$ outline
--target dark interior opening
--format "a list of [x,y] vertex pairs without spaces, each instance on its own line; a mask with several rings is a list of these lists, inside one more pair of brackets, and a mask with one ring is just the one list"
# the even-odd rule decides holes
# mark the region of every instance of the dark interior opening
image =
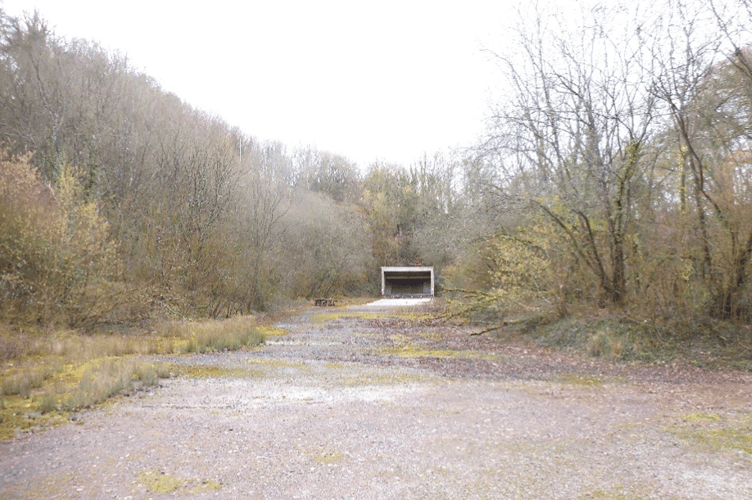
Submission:
[[431,295],[431,272],[384,272],[385,290],[385,295],[391,295],[395,296],[404,295]]

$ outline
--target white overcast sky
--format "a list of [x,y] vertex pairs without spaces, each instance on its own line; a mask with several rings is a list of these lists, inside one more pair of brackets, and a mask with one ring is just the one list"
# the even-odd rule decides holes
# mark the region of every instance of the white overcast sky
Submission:
[[498,76],[483,47],[497,49],[520,0],[377,0],[215,0],[208,2],[164,0],[0,0],[7,14],[16,15],[37,9],[58,36],[96,41],[106,48],[127,55],[133,67],[154,77],[165,91],[172,92],[196,108],[218,115],[247,134],[266,140],[279,140],[291,147],[309,145],[348,157],[364,167],[375,159],[407,164],[428,153],[471,144],[483,130],[483,120]]

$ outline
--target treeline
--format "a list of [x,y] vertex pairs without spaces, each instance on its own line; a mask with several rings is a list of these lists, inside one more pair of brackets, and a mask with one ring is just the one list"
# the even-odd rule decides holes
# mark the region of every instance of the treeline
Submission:
[[292,298],[378,293],[381,265],[434,265],[438,271],[440,292],[455,300],[453,313],[491,312],[497,316],[525,313],[565,315],[578,308],[606,308],[650,319],[680,316],[751,322],[752,186],[752,55],[748,45],[751,16],[748,1],[687,3],[673,1],[584,9],[577,24],[548,5],[545,12],[528,11],[520,17],[514,49],[495,55],[506,76],[504,99],[494,108],[488,135],[472,150],[427,156],[411,165],[372,164],[365,169],[336,154],[260,141],[180,100],[128,65],[127,59],[86,41],[57,39],[38,15],[17,19],[3,15],[0,42],[0,138],[4,159],[0,176],[0,313],[5,321],[82,326],[167,315],[225,316],[267,309]]
[[130,321],[162,314],[218,317],[267,309],[282,300],[323,295],[368,294],[378,291],[378,266],[421,260],[409,241],[417,220],[413,210],[420,210],[423,218],[439,207],[413,200],[438,193],[428,159],[407,179],[401,168],[375,165],[365,180],[356,164],[338,155],[309,148],[290,150],[280,143],[259,141],[163,91],[155,81],[130,67],[126,58],[87,41],[58,39],[38,13],[21,18],[0,16],[0,145],[4,157],[0,174],[0,299],[3,319],[16,323],[88,326],[101,322]]
[[695,2],[675,0],[614,6],[604,3],[583,10],[575,23],[572,12],[563,13],[550,6],[532,16],[520,18],[513,51],[495,54],[507,78],[508,98],[494,110],[492,129],[483,147],[484,161],[492,163],[486,189],[507,219],[464,265],[479,272],[461,272],[466,278],[485,275],[485,281],[476,285],[475,304],[492,303],[504,310],[537,305],[566,313],[581,304],[630,312],[639,318],[705,317],[749,323],[752,319],[750,268],[752,241],[752,51],[749,46],[752,6],[748,0]]

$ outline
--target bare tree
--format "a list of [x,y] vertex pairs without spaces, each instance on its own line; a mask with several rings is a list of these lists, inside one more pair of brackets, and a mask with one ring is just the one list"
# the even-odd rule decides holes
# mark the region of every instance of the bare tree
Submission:
[[644,146],[654,132],[657,99],[651,93],[652,77],[646,64],[639,34],[644,22],[638,13],[629,13],[623,7],[612,10],[597,7],[583,13],[583,20],[575,27],[558,24],[552,16],[537,15],[531,29],[521,29],[519,33],[522,60],[499,55],[509,77],[514,99],[496,115],[495,137],[488,144],[495,144],[498,161],[509,173],[504,180],[507,184],[524,188],[522,193],[513,193],[499,185],[497,192],[516,197],[523,196],[539,207],[564,234],[576,258],[589,269],[608,303],[621,306],[627,297],[626,238],[633,220],[634,190],[646,167]]
[[[694,213],[699,253],[697,273],[709,297],[707,309],[712,316],[726,319],[739,317],[747,306],[744,297],[748,282],[748,268],[752,250],[752,221],[745,215],[747,204],[745,174],[752,122],[748,118],[752,95],[749,90],[752,77],[745,40],[749,41],[749,34],[742,20],[745,12],[749,21],[749,3],[744,0],[737,3],[712,2],[708,5],[676,2],[671,11],[675,18],[668,19],[661,35],[656,37],[654,61],[659,71],[654,92],[667,106],[678,141],[680,214]],[[707,30],[715,23],[719,30]]]

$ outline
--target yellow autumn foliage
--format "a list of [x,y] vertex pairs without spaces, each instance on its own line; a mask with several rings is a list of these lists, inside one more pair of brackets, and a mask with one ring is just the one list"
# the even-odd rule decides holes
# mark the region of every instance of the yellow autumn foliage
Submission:
[[19,159],[3,160],[0,167],[0,305],[0,318],[19,324],[48,324],[61,323],[79,327],[95,322],[114,307],[120,268],[116,245],[109,236],[108,224],[100,214],[97,203],[87,200],[74,169],[64,165],[54,188],[43,182],[27,156]]
[[[496,310],[501,317],[510,312],[535,309],[543,302],[550,302],[554,300],[558,275],[556,263],[557,252],[552,248],[556,241],[549,226],[537,223],[508,231],[500,232],[482,242],[475,250],[463,256],[447,270],[448,291],[458,292],[463,298],[457,306],[459,311],[466,313],[489,308]],[[473,280],[468,280],[467,276],[473,276]]]

